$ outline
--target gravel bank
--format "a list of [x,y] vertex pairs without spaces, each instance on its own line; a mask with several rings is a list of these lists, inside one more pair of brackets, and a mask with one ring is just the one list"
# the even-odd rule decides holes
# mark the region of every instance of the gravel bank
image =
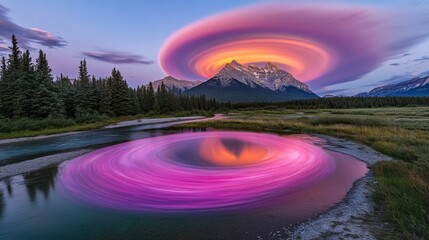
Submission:
[[64,153],[55,154],[47,156],[37,158],[27,161],[11,164],[0,167],[0,181],[4,178],[13,176],[21,174],[35,171],[54,165],[58,164],[62,162],[79,156],[91,151],[91,149],[84,149],[81,150]]
[[[371,170],[367,175],[356,182],[343,201],[336,205],[326,212],[297,225],[286,226],[275,233],[271,233],[265,238],[260,237],[259,239],[353,239],[376,239],[369,230],[370,226],[365,220],[367,216],[373,212],[373,203],[370,197],[374,190],[376,183]],[[339,152],[352,156],[368,164],[369,167],[378,162],[392,159],[382,154],[367,146],[347,140],[324,135],[314,134],[313,136],[320,138],[325,141],[315,143],[329,150]]]
[[132,126],[148,124],[161,123],[163,123],[177,121],[192,120],[206,118],[202,116],[191,116],[189,117],[184,117],[164,118],[157,118],[143,119],[139,119],[127,121],[119,122],[115,124],[110,125],[103,127],[108,129],[113,128],[127,127]]
[[36,140],[38,140],[48,138],[64,136],[76,134],[81,133],[87,132],[85,131],[79,131],[77,132],[68,132],[64,133],[47,135],[43,135],[32,137],[24,137],[18,138],[4,139],[0,140],[0,145],[5,144],[21,142]]

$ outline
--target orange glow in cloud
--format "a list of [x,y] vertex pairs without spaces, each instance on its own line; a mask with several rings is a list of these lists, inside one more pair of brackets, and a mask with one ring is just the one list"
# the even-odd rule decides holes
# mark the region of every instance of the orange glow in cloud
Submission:
[[325,48],[316,43],[302,39],[297,39],[282,37],[263,38],[239,40],[218,45],[196,54],[190,61],[196,72],[200,73],[205,78],[211,78],[217,73],[228,63],[234,60],[246,65],[253,64],[264,63],[263,59],[270,59],[270,61],[279,65],[290,72],[299,79],[306,80],[313,79],[327,71],[334,62],[333,57],[329,55]]

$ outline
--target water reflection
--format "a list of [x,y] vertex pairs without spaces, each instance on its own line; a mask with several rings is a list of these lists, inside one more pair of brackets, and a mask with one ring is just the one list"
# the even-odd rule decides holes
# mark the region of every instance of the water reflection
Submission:
[[5,206],[4,194],[2,190],[0,190],[0,220],[3,216],[3,213]]
[[99,206],[115,209],[150,212],[188,212],[237,210],[255,208],[269,204],[272,198],[295,191],[320,180],[331,174],[335,169],[335,163],[323,149],[308,143],[294,139],[270,134],[224,131],[215,131],[200,133],[183,133],[133,141],[100,149],[77,158],[66,165],[60,177],[70,197]]
[[24,181],[30,201],[33,203],[36,201],[38,193],[43,196],[45,200],[48,200],[50,192],[55,190],[55,179],[57,175],[58,171],[58,166],[53,167],[32,173],[25,174],[23,177]]
[[[172,214],[156,213],[132,213],[101,208],[80,202],[68,197],[66,188],[60,180],[67,164],[65,164],[22,176],[17,176],[0,180],[0,240],[15,239],[19,240],[36,239],[56,240],[77,239],[151,239],[156,240],[171,239],[180,240],[197,239],[201,240],[218,239],[256,239],[257,235],[269,240],[268,233],[280,229],[290,223],[296,223],[328,209],[342,200],[351,187],[354,181],[365,175],[367,169],[365,164],[344,154],[326,152],[337,167],[334,171],[323,178],[286,194],[277,195],[268,205],[247,208],[236,211],[220,212],[201,212],[197,214],[177,213]],[[210,173],[205,172],[199,177],[188,179],[192,184],[198,179],[219,174],[231,169],[240,173],[232,176],[247,176],[237,170],[251,169],[260,164],[267,164],[273,170],[279,170],[278,165],[271,165],[270,160],[247,163],[242,156],[246,155],[253,156],[259,153],[261,138],[257,138],[253,141],[238,141],[230,137],[221,137],[211,141],[189,141],[174,148],[161,144],[163,151],[158,151],[157,157],[167,158],[176,157],[174,165],[184,165],[193,169],[211,169]],[[194,162],[185,160],[192,149],[199,149],[205,145],[208,149],[220,149],[230,158],[232,165],[226,164],[210,154],[198,152],[200,159]],[[247,184],[238,181],[236,185],[237,189],[264,189],[252,184],[266,185],[266,180],[277,181],[278,177],[262,178],[260,174],[268,174],[259,168],[255,168],[255,172],[245,180],[253,183]],[[147,136],[169,135],[175,131],[150,131]],[[171,179],[165,174],[159,180],[163,185]],[[177,198],[166,199],[166,204],[178,203]],[[288,158],[299,156],[293,151],[287,151]],[[129,190],[128,185],[118,184],[118,189]],[[184,132],[199,132],[207,129],[189,129]],[[288,175],[288,169],[280,169],[280,175]],[[211,190],[217,187],[204,186],[203,190]],[[274,152],[268,151],[260,155],[269,156]],[[227,188],[221,188],[219,192],[228,193]],[[135,171],[134,165],[130,165],[130,173]],[[298,168],[305,168],[305,164],[297,164]],[[236,197],[246,197],[240,191]],[[107,174],[103,179],[109,179],[112,175]],[[176,191],[184,191],[184,188],[175,188]],[[152,179],[145,178],[141,181],[149,181]],[[88,183],[98,184],[88,179]],[[265,143],[268,147],[274,144]],[[157,165],[147,165],[152,168]],[[91,172],[94,176],[99,173]],[[179,150],[183,152],[179,157]],[[127,195],[132,198],[136,195]]]
[[1,182],[3,182],[6,189],[3,189],[3,188],[0,183],[0,220],[3,216],[3,214],[5,207],[5,202],[6,192],[9,197],[13,197],[13,190],[11,180],[11,178],[6,178]]
[[[78,133],[76,134],[49,138],[32,141],[20,142],[0,145],[0,166],[36,158],[39,157],[86,148],[98,148],[110,145],[128,141],[173,133],[177,132],[177,130],[172,131],[158,130],[159,129],[168,127],[180,123],[195,121],[202,121],[200,120],[187,120],[185,121],[167,122],[165,123],[151,124],[110,129],[105,129],[94,131]],[[204,128],[196,128],[194,129],[180,130],[183,131],[204,131]],[[219,119],[219,116],[214,117]]]
[[12,186],[11,182],[11,178],[6,178],[5,180],[4,178],[5,185],[6,183],[6,188],[9,196],[12,196],[13,194]]
[[262,145],[232,138],[212,138],[210,139],[206,139],[201,141],[199,148],[198,146],[200,156],[207,162],[211,163],[218,166],[237,166],[257,163],[266,160],[269,149],[262,146]]

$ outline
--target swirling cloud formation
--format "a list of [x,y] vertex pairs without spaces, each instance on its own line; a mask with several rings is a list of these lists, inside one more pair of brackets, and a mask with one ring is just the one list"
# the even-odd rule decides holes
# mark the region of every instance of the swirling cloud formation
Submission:
[[421,30],[428,25],[427,17],[420,14],[408,18],[405,13],[397,14],[396,12],[361,6],[306,5],[292,6],[276,4],[253,6],[214,15],[191,24],[173,34],[164,44],[160,52],[159,58],[161,66],[166,73],[180,79],[207,79],[213,76],[227,63],[234,59],[243,64],[261,64],[269,61],[281,66],[292,74],[299,80],[310,83],[311,87],[320,87],[354,80],[375,69],[386,59],[404,50],[422,40],[427,35],[427,31]]

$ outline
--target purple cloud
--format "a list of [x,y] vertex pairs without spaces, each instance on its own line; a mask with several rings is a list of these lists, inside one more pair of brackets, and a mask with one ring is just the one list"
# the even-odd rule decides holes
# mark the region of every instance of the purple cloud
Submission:
[[415,62],[419,62],[423,63],[424,62],[429,61],[429,56],[423,56],[419,58],[412,60]]
[[9,9],[0,4],[0,52],[7,50],[7,46],[5,45],[6,39],[10,39],[13,33],[17,38],[22,48],[30,50],[34,50],[35,48],[31,46],[32,43],[36,43],[51,48],[63,47],[67,45],[67,42],[60,37],[56,36],[52,33],[41,29],[35,28],[27,28],[20,26],[12,21],[7,15],[9,11]]
[[106,62],[110,63],[121,64],[151,64],[154,62],[149,60],[145,59],[145,57],[140,55],[122,52],[103,50],[96,50],[98,51],[87,52],[83,52],[83,55],[87,57]]
[[275,4],[257,5],[221,13],[202,19],[182,28],[168,38],[161,49],[159,56],[161,68],[168,74],[177,78],[194,80],[207,79],[213,76],[228,62],[234,59],[243,64],[256,64],[270,61],[289,71],[298,79],[307,83],[315,89],[356,80],[381,66],[386,61],[399,55],[408,56],[408,49],[429,37],[429,15],[421,9],[384,9],[363,5],[340,5],[317,3],[313,5],[295,5]]

